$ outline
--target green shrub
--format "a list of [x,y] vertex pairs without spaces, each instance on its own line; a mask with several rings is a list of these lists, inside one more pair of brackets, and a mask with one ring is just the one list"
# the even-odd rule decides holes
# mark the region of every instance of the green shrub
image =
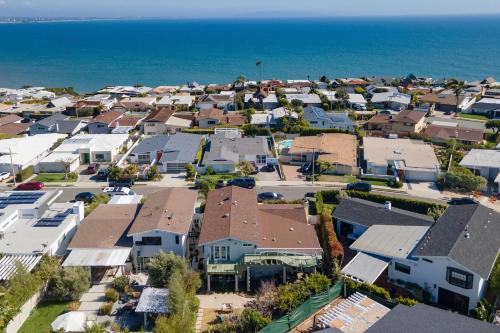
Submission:
[[30,166],[22,170],[16,174],[16,181],[18,182],[22,182],[26,180],[31,177],[34,173],[34,169],[33,166]]
[[256,332],[260,330],[271,323],[271,318],[266,317],[256,310],[254,309],[247,308],[242,311],[240,322],[242,327],[242,331],[247,332]]
[[278,292],[275,299],[277,309],[284,314],[288,313],[292,311],[303,303],[310,296],[310,292],[303,281],[297,281],[293,283],[288,283],[279,287]]
[[74,180],[78,179],[78,174],[74,172],[70,172],[69,174],[68,172],[68,179],[70,180]]
[[213,167],[210,166],[206,168],[206,170],[205,174],[208,175],[212,175],[216,174],[216,173]]
[[415,299],[402,297],[403,296],[400,296],[396,298],[395,297],[394,302],[398,304],[403,304],[409,306],[413,306],[418,303]]
[[120,292],[124,292],[129,285],[130,281],[129,277],[125,276],[122,275],[114,279],[112,283],[114,289]]
[[105,291],[105,299],[110,302],[114,303],[115,302],[119,300],[120,295],[117,290],[113,289],[114,288],[110,288]]
[[196,176],[196,168],[192,165],[194,164],[188,163],[186,166],[186,176],[187,180],[194,180],[195,176]]
[[112,311],[113,303],[108,302],[104,304],[99,308],[99,314],[102,315],[110,315]]
[[353,289],[361,290],[381,298],[385,300],[390,301],[391,300],[390,293],[385,289],[384,288],[373,285],[368,284],[363,282],[357,282],[346,278],[345,282],[347,287]]
[[403,182],[399,181],[391,180],[388,183],[389,187],[394,188],[402,188],[403,186]]
[[60,301],[71,301],[78,300],[83,293],[90,287],[90,270],[86,267],[67,267],[65,268],[59,269],[49,282],[47,293],[47,297],[50,299]]
[[468,192],[484,190],[486,187],[487,182],[485,178],[480,176],[476,176],[471,173],[458,171],[447,172],[444,178],[444,183],[445,187],[451,189],[463,192]]
[[316,295],[328,290],[331,284],[331,281],[327,276],[320,273],[309,274],[305,279],[305,283],[312,295]]

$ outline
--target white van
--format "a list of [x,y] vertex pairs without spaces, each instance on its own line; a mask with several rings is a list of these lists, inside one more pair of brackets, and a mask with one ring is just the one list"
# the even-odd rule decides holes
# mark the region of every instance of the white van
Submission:
[[131,188],[123,187],[105,187],[102,192],[107,194],[112,197],[112,196],[119,195],[135,195],[135,192],[130,189]]

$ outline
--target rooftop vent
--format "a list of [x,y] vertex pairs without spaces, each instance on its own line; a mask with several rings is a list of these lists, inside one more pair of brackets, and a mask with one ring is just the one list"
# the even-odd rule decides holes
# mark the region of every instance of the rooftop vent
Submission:
[[274,238],[273,236],[272,241],[275,242],[276,240],[275,236]]
[[292,227],[289,228],[290,231],[294,231],[294,228]]
[[470,233],[468,232],[466,232],[464,236],[467,240],[468,239],[470,238]]
[[231,215],[228,213],[226,213],[225,212],[224,217],[228,217]]

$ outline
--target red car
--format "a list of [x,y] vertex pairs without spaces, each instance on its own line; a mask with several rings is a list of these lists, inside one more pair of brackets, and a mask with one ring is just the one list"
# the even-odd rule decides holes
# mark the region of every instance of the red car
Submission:
[[15,189],[16,190],[40,190],[44,187],[44,183],[40,182],[29,182],[27,183],[23,183],[18,185]]

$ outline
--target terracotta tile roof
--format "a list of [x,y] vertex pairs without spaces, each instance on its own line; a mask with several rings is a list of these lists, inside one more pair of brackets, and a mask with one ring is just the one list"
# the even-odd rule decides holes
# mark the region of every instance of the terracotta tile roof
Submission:
[[433,125],[429,125],[425,130],[425,135],[435,139],[447,140],[456,139],[460,140],[465,141],[479,142],[483,140],[484,131],[479,129],[471,129],[458,127],[444,126]]
[[220,119],[223,115],[223,111],[219,109],[215,108],[210,108],[212,109],[206,109],[200,110],[199,115],[198,113],[197,119],[212,119],[212,118],[216,119]]
[[208,196],[199,241],[199,245],[227,238],[232,238],[256,244],[261,248],[290,249],[321,249],[313,226],[308,224],[305,209],[302,205],[290,205],[286,204],[280,205],[257,205],[257,191],[232,186],[211,191]]
[[114,121],[120,118],[124,115],[122,112],[118,111],[108,111],[100,114],[93,118],[90,122],[91,123],[97,123],[97,122],[101,123],[110,124]]
[[70,243],[68,248],[112,248],[116,246],[124,246],[131,245],[130,239],[127,239],[127,232],[138,211],[138,205],[105,204],[101,204],[89,215],[84,219],[75,236]]
[[380,113],[375,115],[366,122],[369,124],[387,124],[391,118],[391,115],[389,114],[384,113]]
[[29,124],[25,123],[6,123],[8,124],[0,125],[0,133],[10,135],[18,135],[26,132],[29,126]]
[[[420,101],[426,103],[434,103],[438,104],[456,106],[457,98],[454,94],[446,94],[431,93],[420,96],[419,99]],[[460,96],[459,99],[459,103],[460,103],[464,100],[464,96]]]
[[147,231],[158,230],[165,231],[177,234],[188,234],[192,222],[193,212],[197,197],[197,193],[191,190],[180,188],[168,188],[149,195],[146,200],[130,229],[128,233],[130,235]]
[[164,123],[168,121],[175,111],[173,108],[165,107],[152,112],[144,119],[144,122],[159,122]]
[[117,126],[117,124],[120,126],[132,126],[134,127],[140,124],[144,118],[139,117],[135,116],[124,116],[120,118],[113,121],[108,127],[113,128]]
[[230,112],[226,114],[220,109],[213,108],[211,109],[205,109],[200,111],[198,115],[197,120],[204,119],[217,119],[219,122],[229,124],[229,125],[240,126],[245,124],[245,117],[239,113]]
[[290,154],[296,154],[312,152],[313,146],[319,154],[319,159],[331,163],[338,163],[346,165],[356,166],[357,162],[357,143],[355,135],[336,133],[324,133],[317,136],[304,136],[295,138],[292,146],[289,150]]
[[1,126],[12,123],[20,122],[23,118],[13,114],[9,115],[8,115],[0,117],[0,126]]

